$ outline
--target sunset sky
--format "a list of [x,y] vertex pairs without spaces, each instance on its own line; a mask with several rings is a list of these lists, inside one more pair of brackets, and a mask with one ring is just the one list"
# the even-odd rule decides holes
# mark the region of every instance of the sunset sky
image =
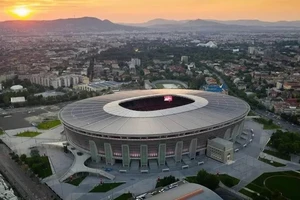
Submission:
[[[286,20],[300,20],[300,0],[0,0],[0,21],[19,19],[31,19],[44,20],[62,18],[67,18],[88,16],[103,19],[108,19],[114,22],[142,22],[156,18],[177,19],[177,20],[186,19],[217,19],[221,20],[242,19],[257,19],[269,21]],[[24,8],[31,12],[25,12],[25,16],[17,16],[15,10],[19,11],[21,6],[21,14],[24,15]]]

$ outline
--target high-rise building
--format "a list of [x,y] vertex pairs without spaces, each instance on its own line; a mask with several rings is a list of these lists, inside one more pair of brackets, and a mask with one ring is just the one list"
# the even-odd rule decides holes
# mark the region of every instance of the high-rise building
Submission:
[[182,56],[181,58],[181,62],[184,64],[188,64],[188,56]]
[[82,76],[78,75],[72,75],[58,76],[51,74],[33,74],[35,75],[31,75],[31,76],[29,79],[31,82],[36,84],[41,85],[48,87],[52,86],[54,88],[65,87],[69,87],[80,84],[81,79],[79,78]]
[[132,58],[131,60],[131,64],[133,64],[135,66],[141,66],[141,60],[137,58]]
[[88,76],[90,81],[92,81],[94,77],[94,60],[95,62],[94,58],[91,58],[89,66],[87,70],[87,76]]
[[254,48],[256,47],[248,47],[248,53],[252,55],[255,54],[256,49]]

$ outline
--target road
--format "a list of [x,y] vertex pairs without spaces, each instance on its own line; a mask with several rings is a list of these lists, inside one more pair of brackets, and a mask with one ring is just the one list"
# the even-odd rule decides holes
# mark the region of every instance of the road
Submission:
[[[286,131],[296,132],[300,134],[300,126],[298,125],[293,124],[283,119],[279,116],[274,114],[275,113],[268,112],[270,111],[255,109],[257,110],[254,110],[255,113],[263,117],[268,119],[272,119],[274,123],[275,123],[281,127],[283,129],[288,130]],[[226,85],[226,83],[218,74],[214,73],[219,79],[222,84],[225,83]]]
[[31,179],[19,165],[10,158],[9,154],[9,150],[4,144],[0,144],[0,170],[2,174],[6,177],[9,182],[17,191],[21,196],[22,197],[27,200],[50,200],[55,198],[59,199],[56,195],[49,187],[45,185],[40,183],[37,179]]
[[294,125],[291,123],[281,118],[280,116],[276,115],[275,114],[268,111],[262,110],[254,110],[255,113],[263,117],[268,119],[272,119],[274,123],[278,125],[283,129],[293,132],[298,132],[300,135],[300,126],[296,125]]
[[43,110],[48,107],[55,106],[59,106],[57,107],[62,108],[67,105],[75,101],[67,101],[69,102],[64,102],[51,105],[37,106],[24,107],[18,108],[10,108],[2,110],[7,113],[5,114],[7,115],[15,113],[33,113],[37,110],[41,109]]

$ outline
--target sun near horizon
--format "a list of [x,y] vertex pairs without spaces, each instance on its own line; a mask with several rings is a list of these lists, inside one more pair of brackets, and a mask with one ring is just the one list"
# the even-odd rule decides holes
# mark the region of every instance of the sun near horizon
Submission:
[[265,21],[279,21],[283,20],[287,21],[300,20],[300,14],[299,10],[300,4],[300,0],[209,0],[187,0],[183,2],[182,0],[125,0],[37,0],[0,0],[0,21],[16,19],[29,20],[27,19],[38,20],[49,20],[74,17],[77,18],[85,16],[95,17],[101,19],[108,19],[113,22],[121,23],[136,23],[148,21],[157,18],[161,18],[178,20],[199,19],[231,20],[246,19],[257,19]]
[[24,20],[28,19],[29,18],[31,13],[32,13],[32,11],[29,7],[25,6],[18,6],[13,8],[12,8],[9,12],[11,16],[17,19]]

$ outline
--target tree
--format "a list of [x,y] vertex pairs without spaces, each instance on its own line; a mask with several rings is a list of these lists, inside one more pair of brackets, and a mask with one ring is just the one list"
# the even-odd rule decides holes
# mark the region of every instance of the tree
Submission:
[[173,183],[179,181],[179,179],[177,179],[173,176],[171,175],[166,177],[165,177],[162,179],[160,179],[157,181],[156,188],[160,187],[164,187]]
[[270,120],[269,118],[268,123],[270,126],[273,122],[273,120],[271,119]]
[[39,154],[39,150],[37,149],[32,149],[30,153],[31,155],[31,157],[39,157],[40,155]]
[[226,176],[222,179],[222,183],[227,186],[229,187],[233,187],[235,184],[234,179],[230,178]]
[[214,189],[218,188],[219,184],[219,179],[216,175],[210,174],[209,174],[206,179],[206,183],[203,185],[205,186],[212,190],[216,190]]
[[196,178],[197,183],[201,185],[205,186],[212,190],[214,190],[218,187],[219,183],[219,178],[216,176],[218,175],[210,174],[204,170],[203,169],[199,171]]
[[20,160],[24,162],[25,162],[27,157],[26,154],[22,154],[20,157]]
[[244,82],[247,83],[251,83],[252,81],[252,76],[250,74],[246,74],[248,75],[245,75]]

